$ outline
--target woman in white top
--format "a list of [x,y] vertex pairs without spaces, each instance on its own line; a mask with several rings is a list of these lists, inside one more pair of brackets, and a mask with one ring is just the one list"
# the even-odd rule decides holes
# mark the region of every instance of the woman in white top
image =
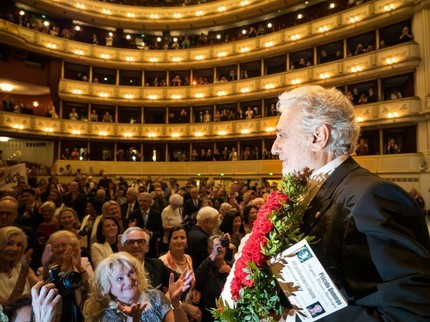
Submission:
[[0,229],[0,304],[9,315],[15,315],[15,321],[22,321],[29,320],[31,309],[29,300],[28,303],[19,301],[31,297],[31,287],[37,283],[38,279],[32,269],[29,268],[32,252],[30,251],[24,254],[27,244],[27,237],[23,231],[19,228],[14,226],[8,226]]
[[119,223],[115,217],[103,217],[100,222],[97,228],[97,241],[91,245],[91,255],[93,268],[96,269],[97,265],[105,258],[114,253],[118,252],[118,244],[117,246],[119,231]]
[[169,206],[164,208],[161,215],[162,219],[162,223],[164,231],[163,240],[162,239],[163,244],[168,244],[168,236],[171,229],[176,226],[181,224],[183,219],[182,216],[183,197],[178,194],[172,194],[169,199]]

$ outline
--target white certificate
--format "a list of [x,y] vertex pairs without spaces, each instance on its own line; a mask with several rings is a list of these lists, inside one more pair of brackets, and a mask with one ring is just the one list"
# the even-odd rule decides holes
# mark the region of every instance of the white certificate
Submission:
[[319,261],[306,240],[302,240],[270,260],[271,269],[285,294],[290,302],[296,310],[298,317],[304,322],[308,322],[315,321],[347,306],[347,302],[335,285]]

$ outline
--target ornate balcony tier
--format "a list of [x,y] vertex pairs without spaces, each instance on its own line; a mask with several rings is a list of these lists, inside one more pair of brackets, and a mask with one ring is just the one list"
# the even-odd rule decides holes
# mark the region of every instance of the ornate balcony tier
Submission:
[[286,1],[282,0],[220,0],[203,4],[180,7],[149,7],[120,5],[91,0],[43,0],[39,1],[27,0],[20,0],[20,2],[57,16],[84,21],[96,25],[111,26],[117,28],[129,28],[151,30],[164,30],[205,28],[242,21],[274,12],[287,6],[293,8],[303,2],[299,0]]
[[254,99],[264,97],[275,96],[285,90],[301,84],[319,84],[325,86],[336,86],[342,83],[348,83],[368,79],[372,74],[381,77],[404,71],[413,71],[418,65],[421,60],[419,54],[419,45],[413,42],[409,42],[337,61],[272,75],[243,80],[205,85],[174,87],[153,87],[149,86],[143,87],[97,84],[66,79],[61,80],[59,86],[59,95],[64,100],[86,102],[103,103],[134,106],[144,104],[153,106],[176,105],[184,104],[181,100],[186,99],[189,104],[206,104],[224,101]]
[[[150,176],[174,176],[179,179],[184,178],[197,177],[197,175],[222,178],[223,176],[227,179],[228,177],[243,178],[248,179],[274,176],[274,178],[281,178],[281,164],[280,160],[232,161],[200,162],[132,162],[87,161],[57,160],[54,165],[57,170],[61,167],[65,168],[67,164],[71,165],[73,170],[79,168],[85,173],[91,169],[96,173],[103,169],[107,173],[118,176],[132,176],[132,178]],[[356,161],[361,165],[380,175],[389,177],[389,174],[395,174],[396,177],[400,177],[403,173],[409,175],[413,173],[418,174],[420,171],[419,164],[423,162],[424,158],[423,154],[419,153],[413,154],[405,154],[355,157]],[[66,178],[61,182],[68,182]]]
[[[273,137],[277,121],[277,117],[269,117],[257,119],[223,122],[174,124],[141,124],[111,123],[76,121],[63,119],[57,119],[4,112],[0,112],[0,129],[5,133],[15,133],[37,135],[48,137],[91,138],[99,138],[105,140],[115,140],[119,138],[123,141],[152,141],[156,140],[171,141],[207,139],[229,139],[263,137]],[[357,115],[360,119],[362,126],[368,126],[379,124],[418,122],[421,116],[421,102],[418,98],[414,97],[356,106]]]
[[194,68],[200,68],[211,67],[215,64],[229,64],[247,60],[259,59],[263,56],[269,57],[312,47],[318,42],[325,43],[341,39],[353,29],[355,33],[363,32],[375,27],[375,22],[379,25],[389,24],[412,16],[414,8],[414,0],[398,1],[392,11],[388,13],[383,9],[390,2],[385,0],[370,2],[346,11],[304,24],[254,38],[204,47],[193,48],[185,50],[149,50],[114,48],[83,43],[49,35],[8,22],[0,19],[0,40],[7,43],[51,56],[61,57],[70,61],[114,67],[127,66],[130,70],[144,67],[148,70],[160,68],[160,67],[181,69],[187,68],[191,62]]

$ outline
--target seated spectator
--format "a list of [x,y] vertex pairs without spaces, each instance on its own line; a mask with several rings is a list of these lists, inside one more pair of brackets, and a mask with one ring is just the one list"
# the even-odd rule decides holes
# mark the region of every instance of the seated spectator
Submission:
[[211,236],[208,240],[208,246],[207,251],[210,255],[206,258],[198,268],[196,272],[196,288],[201,294],[199,306],[203,316],[202,321],[208,322],[215,321],[210,311],[210,309],[216,308],[216,301],[219,297],[226,281],[227,277],[231,271],[231,267],[226,263],[225,259],[226,247],[221,247],[220,236]]
[[386,149],[386,153],[389,154],[395,154],[400,153],[400,146],[399,146],[394,138],[389,138],[387,142]]
[[369,153],[369,148],[366,139],[360,138],[360,139],[355,151],[358,156],[368,155]]
[[208,110],[205,110],[204,118],[203,121],[204,123],[208,123],[212,121],[212,117]]
[[76,149],[75,147],[71,153],[71,160],[79,160],[79,152],[77,148]]
[[55,107],[51,101],[51,103],[48,107],[47,110],[47,114],[48,118],[49,116],[54,119],[58,119],[59,117],[59,115],[57,113],[55,109]]
[[69,119],[72,120],[78,120],[79,118],[79,116],[76,110],[76,108],[72,108],[72,110],[69,114]]
[[367,104],[368,100],[366,94],[364,93],[362,93],[359,99],[358,104]]
[[248,119],[252,119],[253,117],[253,113],[254,115],[253,111],[249,105],[247,108],[247,109],[244,114],[245,114],[245,118]]
[[220,122],[221,120],[221,115],[219,110],[218,109],[215,113],[214,120],[214,122]]
[[298,69],[302,68],[307,67],[306,62],[304,58],[300,58],[298,63],[296,67],[296,69]]
[[113,37],[110,32],[105,38],[105,46],[112,47],[113,43]]
[[229,155],[229,160],[232,161],[237,161],[238,159],[238,154],[236,150],[237,149],[233,147],[232,150]]
[[253,110],[253,118],[261,118],[261,115],[259,111],[258,107],[254,107]]
[[92,37],[92,44],[97,45],[98,45],[99,42],[98,41],[97,35],[95,34],[93,34]]
[[90,121],[94,122],[98,122],[98,115],[96,111],[96,110],[93,109],[90,115]]
[[378,101],[378,99],[376,93],[375,93],[373,88],[372,87],[368,89],[368,93],[367,100],[368,103],[373,103]]
[[404,28],[403,26],[402,32],[399,38],[400,42],[405,42],[413,40],[413,36],[412,35],[409,31],[409,28],[405,26]]
[[366,53],[366,49],[362,43],[359,43],[356,48],[354,54],[354,55],[358,55],[361,54]]
[[172,86],[181,86],[182,81],[179,75],[176,75],[172,80]]
[[24,253],[27,246],[27,237],[22,229],[14,226],[8,226],[0,229],[0,305],[3,306],[4,312],[8,314],[11,318],[15,316],[14,321],[29,321],[31,309],[30,305],[31,291],[31,287],[38,282],[38,279],[29,265],[31,261],[32,249]]
[[324,49],[322,49],[320,53],[319,60],[319,62],[320,64],[325,63],[330,61],[330,59],[326,50]]
[[95,270],[98,264],[105,258],[114,253],[118,252],[118,244],[117,246],[119,231],[119,224],[116,218],[106,216],[101,219],[97,228],[96,237],[96,242],[91,245],[91,251],[92,265]]
[[111,116],[110,114],[107,110],[103,117],[102,122],[111,122],[109,123],[113,122],[112,114]]
[[393,91],[390,96],[391,100],[399,99],[402,98],[402,95],[400,91],[394,90]]

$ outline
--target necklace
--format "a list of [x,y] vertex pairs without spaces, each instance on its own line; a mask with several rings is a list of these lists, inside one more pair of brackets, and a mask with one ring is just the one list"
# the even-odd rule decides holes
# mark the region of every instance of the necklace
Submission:
[[177,259],[172,255],[171,256],[176,263],[180,265],[184,265],[187,264],[187,261],[185,257],[183,257],[185,258],[181,261]]

